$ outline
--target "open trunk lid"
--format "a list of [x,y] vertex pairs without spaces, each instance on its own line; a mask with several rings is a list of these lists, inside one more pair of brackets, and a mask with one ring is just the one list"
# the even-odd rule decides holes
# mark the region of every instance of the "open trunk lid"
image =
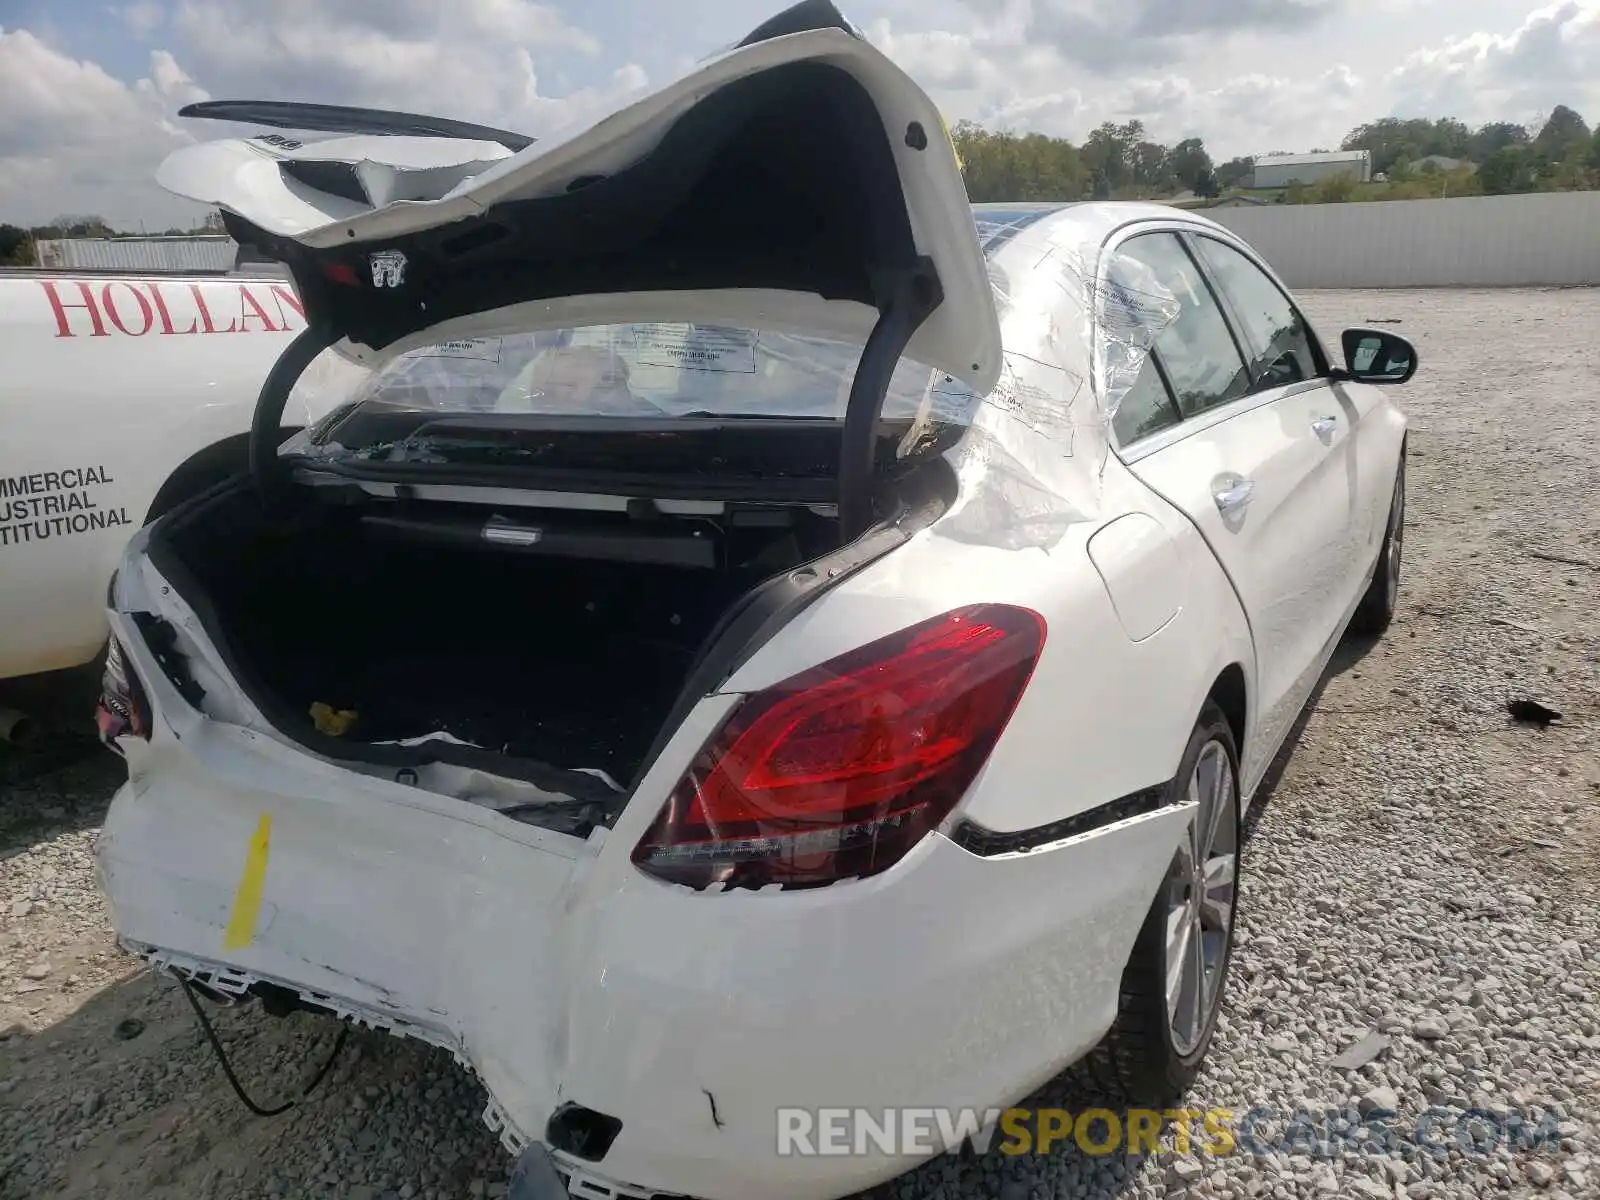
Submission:
[[[517,136],[422,118],[324,121],[321,128],[383,130],[302,144],[279,135],[199,144],[168,157],[158,177],[173,192],[222,208],[233,236],[288,264],[323,344],[373,365],[420,345],[513,332],[607,323],[709,320],[868,344],[875,328],[892,349],[987,394],[1002,363],[998,319],[959,165],[939,112],[925,93],[826,1],[806,0],[668,86],[640,95],[607,117],[514,150]],[[289,124],[290,116],[246,103],[236,112],[195,113]]]

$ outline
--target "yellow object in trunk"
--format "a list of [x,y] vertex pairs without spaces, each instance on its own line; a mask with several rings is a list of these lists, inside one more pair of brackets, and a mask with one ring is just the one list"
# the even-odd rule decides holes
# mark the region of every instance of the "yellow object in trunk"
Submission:
[[336,710],[326,703],[318,701],[312,704],[309,711],[312,720],[318,732],[328,736],[339,737],[347,733],[357,720],[359,714],[354,710]]

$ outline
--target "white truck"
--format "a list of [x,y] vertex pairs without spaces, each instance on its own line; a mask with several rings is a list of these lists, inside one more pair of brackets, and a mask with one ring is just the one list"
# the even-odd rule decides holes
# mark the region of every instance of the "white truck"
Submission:
[[[268,370],[306,322],[289,280],[250,274],[201,277],[118,274],[68,274],[23,269],[0,273],[0,739],[20,739],[28,711],[98,660],[107,639],[104,592],[127,539],[148,520],[246,467],[252,409]],[[283,420],[291,429],[335,406],[342,372],[359,370],[328,354]]]
[[[165,511],[247,467],[252,413],[266,375],[305,324],[302,306],[288,279],[241,272],[225,277],[62,273],[0,269],[0,740],[18,740],[30,702],[67,694],[81,667],[84,681],[98,683],[98,666],[108,635],[105,607],[107,585],[130,535]],[[179,116],[329,134],[386,135],[392,152],[371,154],[340,185],[379,191],[386,199],[404,199],[420,181],[436,187],[439,173],[467,167],[431,150],[430,138],[475,140],[486,163],[509,155],[533,142],[522,134],[425,115],[340,106],[262,101],[209,101],[185,106]],[[329,350],[300,376],[283,417],[284,436],[334,409],[368,371]],[[253,138],[236,166],[248,172],[261,169],[316,170],[326,156],[297,137],[265,132]],[[76,715],[87,720],[91,700]]]

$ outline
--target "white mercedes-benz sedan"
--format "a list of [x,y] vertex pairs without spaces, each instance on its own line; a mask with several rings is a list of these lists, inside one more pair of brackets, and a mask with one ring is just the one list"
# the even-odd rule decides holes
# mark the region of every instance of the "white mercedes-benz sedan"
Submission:
[[[1194,1078],[1222,1006],[1240,887],[1240,818],[1344,632],[1382,632],[1395,608],[1402,538],[1406,420],[1388,398],[1417,369],[1414,348],[1389,332],[1354,329],[1326,343],[1252,248],[1200,215],[1143,203],[969,206],[953,148],[927,95],[825,4],[804,3],[675,83],[563,137],[529,145],[384,114],[322,116],[346,137],[207,141],[176,153],[160,175],[177,192],[221,207],[236,238],[289,265],[309,323],[262,389],[249,474],[187,502],[135,536],[110,591],[113,637],[100,725],[129,768],[98,845],[119,941],[202,996],[318,1011],[449,1048],[487,1087],[489,1121],[518,1160],[512,1195],[797,1200],[843,1196],[913,1166],[911,1154],[779,1155],[779,1109],[1005,1106],[1087,1057],[1105,1085],[1140,1103],[1168,1103]],[[280,411],[297,374],[323,352],[373,368],[345,405],[279,445]]]

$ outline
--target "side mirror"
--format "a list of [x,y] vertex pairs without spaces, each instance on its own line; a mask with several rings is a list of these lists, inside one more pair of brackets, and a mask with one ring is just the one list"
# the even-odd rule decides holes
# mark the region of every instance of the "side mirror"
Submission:
[[1418,365],[1418,353],[1409,341],[1389,332],[1366,329],[1346,329],[1341,336],[1346,367],[1332,371],[1333,379],[1375,384],[1398,384],[1407,382],[1415,373]]

